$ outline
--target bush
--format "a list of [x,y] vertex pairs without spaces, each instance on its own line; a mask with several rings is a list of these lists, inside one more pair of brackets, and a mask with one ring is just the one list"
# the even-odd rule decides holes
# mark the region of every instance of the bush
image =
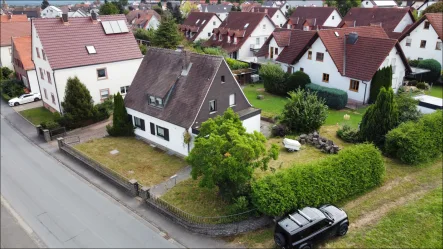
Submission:
[[420,61],[418,60],[409,60],[408,63],[411,67],[417,67]]
[[227,56],[226,52],[219,47],[205,47],[207,48],[203,48],[203,52],[206,54],[213,55],[222,56],[226,57]]
[[265,90],[270,93],[283,96],[287,95],[285,83],[286,83],[286,79],[287,75],[281,68],[279,65],[268,63],[269,64],[262,65],[259,71],[260,78],[263,79],[264,85]]
[[144,40],[149,41],[151,41],[154,35],[155,35],[154,30],[146,30],[142,28],[139,28],[135,30],[134,35],[136,39]]
[[443,2],[437,2],[433,4],[428,6],[422,13],[422,15],[425,15],[427,13],[439,13],[443,12]]
[[408,86],[417,86],[417,80],[412,80],[408,82]]
[[425,82],[418,82],[416,86],[419,90],[420,89],[425,90],[426,89],[426,85]]
[[276,173],[260,179],[252,184],[252,199],[253,203],[260,212],[268,215],[277,216],[305,206],[314,206],[341,201],[362,193],[372,188],[381,184],[385,171],[384,162],[379,150],[370,144],[359,144],[340,151],[338,155],[332,155],[322,160],[307,164],[282,170]]
[[311,80],[309,76],[305,73],[301,71],[296,71],[296,72],[288,76],[285,83],[286,91],[285,90],[286,93],[292,91],[294,91],[299,88],[304,89],[307,84],[311,83]]
[[416,164],[430,161],[440,155],[443,150],[443,144],[441,140],[443,133],[442,123],[443,123],[442,111],[440,110],[434,113],[425,115],[417,121],[411,121],[404,123],[392,130],[386,135],[385,150],[387,154],[396,158],[407,164]]
[[233,200],[235,202],[228,207],[230,215],[231,214],[237,214],[251,210],[250,203],[247,197],[245,196],[241,196]]
[[419,101],[413,98],[408,94],[399,94],[395,96],[395,102],[396,102],[399,113],[398,122],[400,124],[409,121],[418,121],[419,119],[422,115],[420,111],[417,108]]
[[43,129],[46,129],[51,130],[57,128],[61,127],[60,126],[59,123],[58,123],[54,121],[45,121],[40,124]]
[[6,101],[8,101],[12,98],[10,96],[4,93],[2,93],[2,98]]
[[235,59],[229,58],[225,58],[226,61],[228,65],[231,70],[235,70],[249,68],[249,64],[245,62],[239,61]]
[[271,131],[272,135],[272,136],[277,137],[282,137],[286,136],[287,132],[288,132],[288,128],[283,124],[278,124],[273,126]]
[[325,121],[326,120],[328,107],[326,106],[323,99],[318,98],[316,94],[302,89],[297,90],[289,93],[290,97],[288,103],[285,104],[281,117],[281,123],[287,126],[288,130],[292,132],[309,132],[313,131],[318,130]]
[[1,67],[0,70],[0,80],[5,80],[9,79],[11,75],[13,72],[12,70],[7,67]]
[[383,88],[387,89],[391,87],[392,87],[392,66],[388,66],[378,70],[373,77],[370,85],[369,102],[369,103],[373,103],[376,101],[377,97],[380,92],[381,88]]
[[427,59],[425,60],[421,60],[418,65],[417,67],[430,70],[430,72],[423,74],[423,80],[427,82],[435,82],[439,79],[441,70],[441,65],[437,60],[431,59]]
[[124,105],[124,101],[120,93],[117,93],[114,98],[114,109],[113,122],[112,126],[108,125],[106,127],[107,131],[110,136],[133,136],[134,134],[134,127],[132,122],[133,121],[128,118],[129,117],[126,109]]
[[110,113],[109,112],[103,104],[98,104],[94,106],[94,116],[93,118],[95,122],[97,122],[105,120],[109,118],[110,117]]
[[347,93],[345,91],[333,88],[324,87],[316,84],[307,84],[305,89],[315,92],[319,98],[321,98],[325,99],[325,103],[328,107],[339,110],[344,108],[346,106],[348,99]]
[[345,125],[339,129],[336,133],[338,137],[342,139],[343,141],[351,143],[355,143],[359,142],[359,137],[358,130],[356,129],[351,128],[349,125]]
[[148,49],[146,45],[142,44],[139,44],[139,48],[142,54],[145,55],[146,55],[147,51],[147,49]]
[[2,94],[6,94],[7,95],[2,97],[7,97],[11,98],[19,96],[25,93],[24,91],[24,87],[22,82],[17,80],[2,80],[1,85]]

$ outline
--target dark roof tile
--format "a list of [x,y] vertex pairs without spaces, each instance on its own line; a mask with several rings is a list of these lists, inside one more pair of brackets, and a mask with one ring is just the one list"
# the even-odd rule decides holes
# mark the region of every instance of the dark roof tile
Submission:
[[303,25],[307,19],[310,26],[315,26],[321,28],[328,17],[332,14],[335,9],[334,7],[297,7],[294,11],[290,17],[288,22],[290,22],[293,29],[303,30]]

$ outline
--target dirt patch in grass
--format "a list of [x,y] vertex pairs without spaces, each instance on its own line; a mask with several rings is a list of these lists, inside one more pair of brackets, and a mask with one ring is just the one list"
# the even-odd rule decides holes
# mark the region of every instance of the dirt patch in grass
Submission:
[[[75,148],[95,160],[124,176],[129,179],[135,179],[144,186],[152,186],[160,183],[164,181],[186,166],[185,162],[181,159],[175,156],[169,156],[163,151],[155,149],[145,143],[134,138],[112,137],[91,140],[85,143],[76,145]],[[120,152],[114,156],[109,153],[113,150],[117,150]]]

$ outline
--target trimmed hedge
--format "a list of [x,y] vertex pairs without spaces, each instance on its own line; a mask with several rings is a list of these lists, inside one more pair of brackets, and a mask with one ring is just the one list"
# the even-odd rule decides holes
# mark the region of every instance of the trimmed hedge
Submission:
[[231,70],[233,70],[244,69],[249,68],[249,64],[245,62],[240,61],[235,59],[229,58],[225,58],[226,61]]
[[301,166],[295,166],[265,177],[252,183],[252,199],[254,204],[260,212],[273,216],[277,216],[305,206],[318,206],[323,204],[332,203],[343,200],[364,192],[382,183],[385,171],[384,161],[380,152],[373,144],[359,144],[341,151],[336,155],[330,156],[325,159]]
[[339,110],[344,108],[346,105],[348,100],[348,96],[346,92],[345,91],[333,88],[324,87],[316,84],[306,84],[306,89],[315,92],[317,92],[318,97],[325,99],[326,103],[325,103],[328,107]]
[[442,124],[443,122],[442,111],[438,111],[434,113],[425,115],[417,121],[410,121],[402,124],[396,128],[388,132],[385,143],[385,150],[388,155],[395,157],[407,164],[416,164],[431,161],[443,152],[443,144],[442,140],[443,134],[443,128]]

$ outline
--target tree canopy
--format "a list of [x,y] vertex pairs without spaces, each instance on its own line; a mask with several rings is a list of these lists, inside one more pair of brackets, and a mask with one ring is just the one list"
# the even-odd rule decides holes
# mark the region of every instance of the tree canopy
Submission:
[[65,94],[63,102],[61,104],[63,108],[64,115],[66,119],[66,122],[72,122],[72,124],[68,123],[64,125],[72,125],[73,127],[80,126],[80,123],[87,121],[92,119],[94,115],[93,104],[93,100],[88,89],[86,87],[77,77],[72,78],[68,78],[67,83],[65,90]]
[[108,15],[119,14],[119,9],[113,3],[107,2],[101,6],[99,11],[100,15]]
[[218,116],[213,119],[209,119],[202,124],[200,131],[194,142],[194,147],[185,160],[192,166],[191,174],[194,180],[199,179],[199,185],[202,187],[213,188],[217,186],[221,195],[227,200],[231,201],[240,196],[247,195],[248,190],[253,173],[256,168],[266,170],[271,159],[277,159],[279,150],[277,146],[273,145],[268,151],[266,148],[266,138],[260,132],[247,133],[238,115],[230,107],[222,116]]
[[50,2],[49,4],[48,0],[43,0],[41,4],[41,9],[43,10],[49,6],[50,6]]
[[359,0],[326,0],[325,3],[327,6],[332,7],[336,7],[342,16],[345,16],[349,10],[353,7],[359,7],[361,3],[361,1]]
[[184,17],[187,17],[191,11],[195,10],[199,10],[198,9],[197,5],[189,1],[186,1],[180,8],[182,12]]
[[182,39],[181,35],[178,30],[177,24],[175,22],[173,18],[162,18],[162,19],[158,28],[155,32],[155,34],[152,39],[152,45],[158,47],[166,48],[171,49],[175,49]]
[[425,9],[422,13],[422,15],[426,14],[427,13],[442,13],[443,11],[443,2],[439,1],[440,2],[437,2],[431,5]]

